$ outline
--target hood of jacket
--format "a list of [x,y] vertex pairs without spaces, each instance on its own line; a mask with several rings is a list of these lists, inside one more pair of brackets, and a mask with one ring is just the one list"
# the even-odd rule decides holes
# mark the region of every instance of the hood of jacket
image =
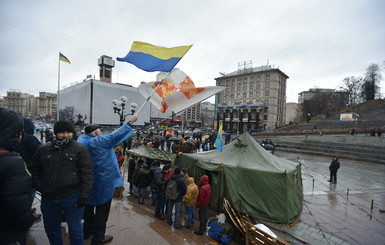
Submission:
[[21,117],[14,111],[4,108],[0,108],[0,147],[10,151],[20,151],[20,147],[19,136],[22,135],[23,131],[23,121]]
[[194,178],[193,177],[189,177],[188,180],[188,184],[194,184],[195,182],[194,183]]
[[209,183],[209,179],[207,175],[204,175],[200,177],[200,184],[203,185],[208,184]]
[[23,118],[24,126],[24,131],[26,134],[30,134],[32,135],[34,134],[35,126],[31,120],[27,118]]

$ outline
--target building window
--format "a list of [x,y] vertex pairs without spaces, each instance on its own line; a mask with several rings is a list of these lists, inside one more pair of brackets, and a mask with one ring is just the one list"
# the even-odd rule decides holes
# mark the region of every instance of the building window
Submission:
[[265,88],[270,88],[270,82],[265,82]]
[[229,92],[230,87],[229,89],[227,86],[226,91],[227,92]]
[[231,98],[234,98],[234,94],[231,94]]
[[254,81],[254,76],[250,76],[250,83],[253,83]]
[[235,91],[235,87],[231,87],[231,91],[234,92]]
[[237,80],[237,84],[241,84],[241,78],[238,78]]
[[265,90],[264,94],[266,95],[264,96],[269,96],[269,90]]
[[241,86],[237,86],[237,91],[240,91],[241,90]]
[[230,85],[230,81],[228,80],[226,80],[226,86],[229,86]]
[[270,80],[270,74],[268,73],[266,74],[265,75],[265,80]]
[[264,120],[268,120],[268,115],[264,115]]
[[260,95],[260,91],[256,91],[256,97],[259,97]]
[[246,77],[244,77],[244,82],[242,83],[247,84],[248,78]]
[[232,85],[235,85],[235,79],[232,79]]
[[247,84],[246,84],[244,85],[243,86],[243,90],[247,90]]
[[257,82],[256,87],[256,89],[260,89],[261,87],[261,83]]
[[257,81],[261,81],[261,75],[257,75]]
[[246,98],[247,97],[247,93],[245,92],[243,92],[243,98]]
[[250,90],[253,90],[254,88],[254,84],[250,84],[249,87]]
[[253,97],[253,92],[249,92],[249,97]]
[[269,103],[269,99],[265,99],[264,102],[264,104],[268,105]]

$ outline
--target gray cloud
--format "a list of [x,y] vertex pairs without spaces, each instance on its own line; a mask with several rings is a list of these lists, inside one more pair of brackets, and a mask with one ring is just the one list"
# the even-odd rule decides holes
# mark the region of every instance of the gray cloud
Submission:
[[[98,78],[97,58],[105,54],[115,58],[125,56],[134,40],[143,41],[157,45],[170,47],[191,44],[195,45],[177,66],[188,74],[198,86],[214,85],[214,78],[219,76],[219,72],[231,72],[237,69],[238,62],[252,60],[254,66],[265,65],[268,59],[270,64],[277,66],[289,76],[287,94],[288,101],[297,101],[297,94],[312,87],[336,88],[342,79],[348,76],[361,76],[371,63],[383,63],[385,51],[385,18],[382,12],[385,7],[385,2],[380,0],[368,2],[363,0],[321,1],[294,0],[290,1],[227,1],[200,1],[132,1],[116,0],[110,1],[92,0],[78,1],[71,0],[63,2],[43,0],[38,1],[17,0],[0,2],[0,47],[1,51],[0,68],[0,96],[5,96],[8,89],[17,89],[37,95],[39,91],[57,92],[58,55],[60,51],[71,60],[71,64],[61,63],[61,85],[67,86],[76,81],[81,81],[88,74],[93,74]],[[153,81],[157,73],[146,73],[127,63],[116,62],[113,74],[113,81],[138,86],[141,81]]]

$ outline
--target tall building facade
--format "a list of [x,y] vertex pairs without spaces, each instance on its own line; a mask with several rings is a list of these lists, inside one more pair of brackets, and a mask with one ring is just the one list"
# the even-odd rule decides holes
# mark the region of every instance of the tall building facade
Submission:
[[183,127],[186,128],[199,128],[202,126],[201,115],[201,103],[197,103],[197,104],[176,115],[176,119],[184,121],[183,122]]
[[22,117],[29,117],[42,116],[51,118],[56,115],[57,97],[55,93],[40,92],[38,97],[27,93],[23,93],[19,90],[9,90],[3,100],[3,105],[4,107],[15,111],[19,113]]
[[285,125],[286,103],[286,87],[288,76],[278,68],[267,65],[258,67],[246,66],[239,67],[237,71],[227,74],[221,73],[221,77],[215,78],[217,86],[223,86],[227,88],[216,95],[217,122],[223,124],[223,129],[226,131],[242,133],[251,130],[271,130]]
[[206,130],[209,130],[214,128],[214,119],[215,105],[207,101],[201,103],[201,114],[202,128]]

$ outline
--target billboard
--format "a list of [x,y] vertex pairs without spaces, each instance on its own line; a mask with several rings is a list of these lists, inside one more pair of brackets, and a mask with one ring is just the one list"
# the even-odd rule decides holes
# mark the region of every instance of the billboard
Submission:
[[355,121],[353,115],[353,113],[344,113],[340,114],[340,121]]

